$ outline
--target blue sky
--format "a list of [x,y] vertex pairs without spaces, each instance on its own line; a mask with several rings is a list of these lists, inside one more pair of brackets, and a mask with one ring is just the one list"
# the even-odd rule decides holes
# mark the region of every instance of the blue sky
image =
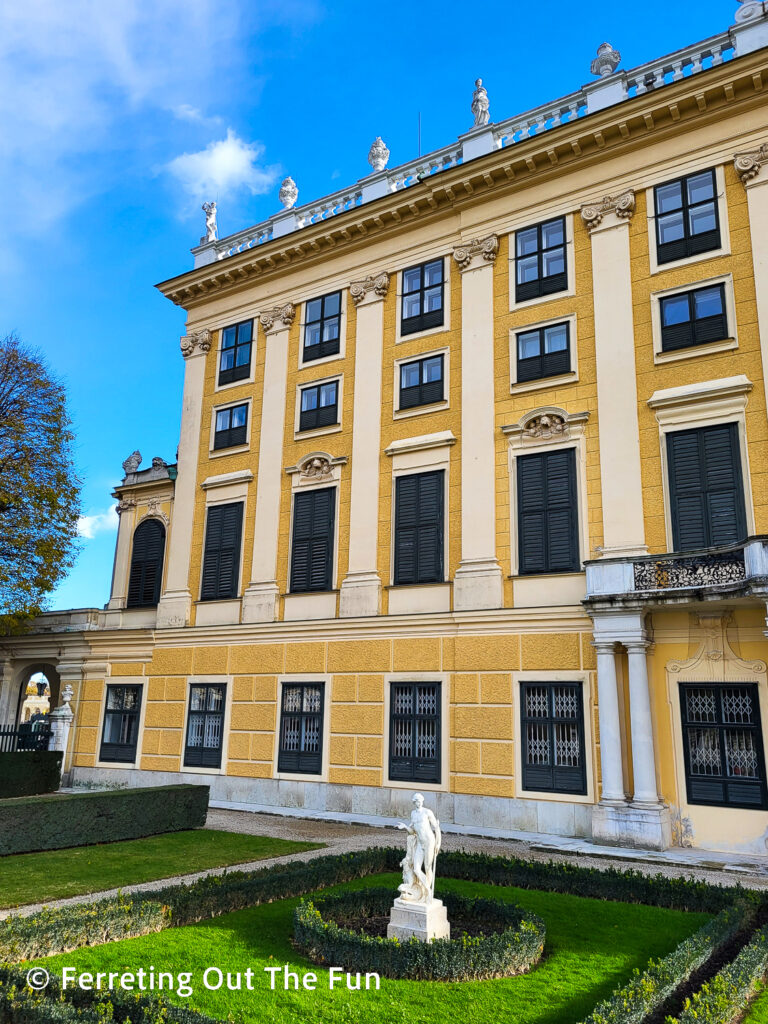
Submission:
[[567,93],[590,80],[589,64],[603,39],[620,49],[625,69],[720,32],[733,22],[737,0],[671,4],[666,0],[645,0],[642,7],[594,2],[521,4],[489,0],[470,5],[451,0],[392,5],[294,0],[25,0],[0,6],[0,193],[3,199],[3,239],[0,245],[0,336],[14,330],[28,343],[41,349],[68,385],[83,489],[82,549],[76,567],[52,598],[52,608],[102,606],[108,598],[116,525],[110,491],[122,476],[121,461],[135,449],[173,461],[177,443],[183,370],[178,340],[184,329],[184,313],[165,300],[152,286],[191,267],[190,249],[204,231],[203,199],[217,199],[221,235],[255,224],[279,209],[277,193],[282,176],[291,173],[300,188],[300,204],[351,184],[369,171],[366,152],[377,134],[391,149],[390,167],[416,157],[419,112],[423,153],[446,144],[470,127],[473,80],[483,77],[494,122]]

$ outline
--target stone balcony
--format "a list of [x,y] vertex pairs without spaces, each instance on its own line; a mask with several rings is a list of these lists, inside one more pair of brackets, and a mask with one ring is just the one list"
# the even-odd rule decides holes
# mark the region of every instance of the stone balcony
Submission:
[[622,606],[629,607],[652,604],[664,605],[727,599],[754,598],[763,601],[768,600],[768,536],[749,537],[743,544],[720,548],[710,548],[692,552],[603,559],[585,562],[587,592],[584,604],[588,610]]

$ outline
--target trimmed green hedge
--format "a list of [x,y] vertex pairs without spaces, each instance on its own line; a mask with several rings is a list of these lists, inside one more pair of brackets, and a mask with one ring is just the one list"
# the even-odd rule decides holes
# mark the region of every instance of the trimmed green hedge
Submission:
[[546,930],[543,920],[513,904],[483,899],[468,898],[452,893],[440,893],[450,918],[498,926],[498,932],[471,937],[466,935],[424,942],[414,938],[408,941],[372,936],[341,927],[324,916],[355,914],[362,917],[387,917],[394,901],[392,889],[375,888],[301,901],[294,913],[294,938],[297,945],[314,961],[358,972],[374,972],[387,978],[439,981],[479,980],[512,976],[528,971],[540,958],[543,952]]
[[682,1012],[677,1020],[678,1024],[730,1024],[743,1010],[751,996],[756,992],[768,970],[768,925],[758,931],[733,961],[725,966],[691,998],[687,1000]]
[[170,785],[170,786],[51,795],[0,801],[0,855],[14,854],[111,842],[200,827],[205,824],[210,787],[202,785]]
[[61,772],[62,751],[24,751],[0,753],[0,800],[4,799],[52,793],[59,788]]

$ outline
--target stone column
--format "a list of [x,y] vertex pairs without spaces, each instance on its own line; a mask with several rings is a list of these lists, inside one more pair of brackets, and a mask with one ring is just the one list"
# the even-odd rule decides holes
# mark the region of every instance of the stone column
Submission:
[[461,276],[462,302],[462,339],[461,382],[462,404],[461,435],[461,560],[455,576],[453,596],[454,610],[500,608],[503,604],[502,570],[496,556],[495,437],[493,268],[498,251],[498,237],[492,235],[481,241],[476,240],[454,249],[454,259]]
[[350,284],[350,294],[357,308],[354,386],[351,494],[348,571],[340,589],[340,615],[344,617],[371,616],[380,614],[382,585],[377,566],[379,517],[379,470],[381,439],[383,308],[389,285],[389,274],[384,272]]
[[14,666],[12,660],[0,661],[0,726],[9,726],[14,725],[18,698],[18,692],[14,684]]
[[51,734],[49,741],[49,750],[62,752],[61,773],[63,777],[69,742],[69,736],[74,715],[69,703],[73,696],[73,689],[68,683],[62,688],[61,705],[52,710],[49,716],[50,720]]
[[646,641],[625,642],[628,653],[629,674],[630,712],[634,788],[633,803],[644,805],[658,806],[659,801],[656,780],[655,753],[653,735],[653,727],[648,680],[646,651],[649,645]]
[[623,804],[626,800],[623,779],[621,734],[614,643],[594,641],[597,656],[598,700],[600,742],[600,754],[602,783],[601,802]]
[[126,607],[130,564],[131,541],[134,528],[136,502],[132,499],[121,499],[116,507],[119,518],[119,524],[113,570],[110,600],[107,606],[108,610],[115,610],[122,609]]
[[580,213],[591,234],[594,301],[598,416],[604,536],[602,554],[607,557],[646,553],[644,528],[638,419],[629,236],[629,222],[635,210],[635,196],[631,190],[621,195],[583,206]]
[[174,628],[186,626],[190,619],[192,597],[189,587],[189,577],[195,505],[206,357],[211,347],[212,340],[210,331],[205,330],[181,338],[181,350],[185,360],[185,374],[182,405],[181,431],[178,452],[174,500],[174,511],[166,549],[167,567],[165,587],[160,599],[157,612],[157,628]]
[[763,376],[767,408],[768,404],[768,142],[756,150],[735,154],[734,165],[746,189],[755,283],[757,313],[763,368]]
[[[67,784],[70,777],[73,760],[77,727],[77,717],[83,695],[84,679],[84,663],[74,658],[73,660],[59,662],[57,666],[60,683],[59,697],[60,706],[52,712],[52,727],[54,720],[58,722],[54,736],[58,735],[57,745],[50,744],[50,749],[59,749],[63,750],[62,767],[62,783]],[[56,710],[63,711],[57,720],[53,718]],[[74,699],[75,709],[69,706]],[[70,711],[68,716],[63,709]],[[105,671],[106,666],[99,666]]]
[[256,499],[254,541],[250,584],[245,591],[242,604],[242,622],[267,622],[277,620],[279,605],[279,588],[277,582],[277,560],[284,438],[289,332],[295,316],[295,306],[290,302],[261,314],[260,322],[265,334],[266,346]]

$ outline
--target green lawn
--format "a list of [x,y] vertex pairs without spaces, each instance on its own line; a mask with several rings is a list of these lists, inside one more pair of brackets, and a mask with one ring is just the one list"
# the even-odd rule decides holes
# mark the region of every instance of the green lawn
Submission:
[[768,1024],[768,988],[763,987],[761,994],[757,996],[744,1020],[744,1024]]
[[47,901],[161,879],[211,868],[249,862],[318,848],[322,845],[212,830],[189,830],[134,840],[66,849],[0,857],[0,907],[4,908]]
[[[328,972],[304,959],[291,945],[293,899],[252,908],[190,926],[94,948],[90,947],[41,962],[55,974],[63,965],[82,971],[134,971],[138,969],[191,973],[194,992],[188,999],[174,998],[219,1019],[276,1024],[313,1024],[317,1022],[407,1024],[429,1020],[430,1024],[502,1024],[576,1024],[616,986],[628,980],[634,968],[644,968],[649,958],[664,955],[707,920],[707,915],[580,898],[574,896],[506,888],[439,879],[438,888],[517,902],[541,916],[548,927],[544,959],[530,974],[515,978],[451,984],[382,980],[380,991],[347,991],[345,981],[331,993],[328,989]],[[315,992],[271,990],[263,967],[275,964],[318,973],[318,986]],[[201,980],[207,967],[219,967],[225,974],[253,969],[255,991],[231,991],[206,991]],[[392,874],[368,878],[344,888],[391,884],[394,892],[401,877]]]

